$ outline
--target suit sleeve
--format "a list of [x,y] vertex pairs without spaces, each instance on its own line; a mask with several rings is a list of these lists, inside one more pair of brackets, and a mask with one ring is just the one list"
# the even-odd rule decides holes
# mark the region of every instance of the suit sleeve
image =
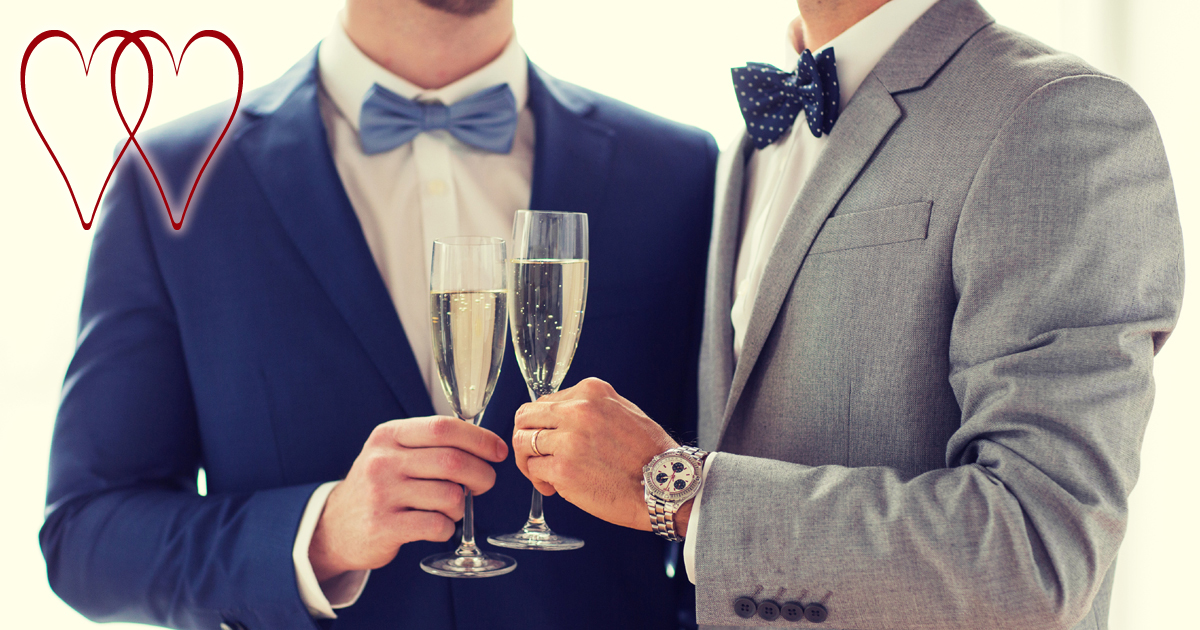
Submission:
[[299,597],[292,559],[292,547],[300,517],[316,484],[235,494],[198,496],[195,479],[202,460],[200,436],[176,317],[157,264],[146,221],[157,219],[161,203],[151,204],[137,181],[144,167],[135,153],[127,152],[105,202],[95,236],[85,285],[77,350],[68,369],[51,448],[47,515],[39,537],[52,589],[68,604],[94,621],[127,621],[183,628],[216,628],[221,622],[253,628],[317,628]]
[[841,628],[938,629],[947,628],[1072,628],[1086,618],[1113,565],[1126,526],[1127,500],[1138,475],[1140,445],[1153,401],[1152,361],[1176,322],[1182,298],[1183,268],[1181,236],[1173,189],[1161,140],[1150,112],[1126,84],[1100,76],[1074,76],[1047,83],[1028,97],[1004,124],[978,170],[958,221],[951,270],[958,299],[949,346],[950,384],[961,409],[961,425],[947,443],[945,468],[907,477],[887,467],[813,467],[730,454],[716,458],[707,478],[697,551],[698,614],[700,623],[769,625],[760,619],[741,621],[732,614],[734,598],[753,595],[746,585],[763,585],[761,601],[785,586],[784,600],[823,601],[831,611],[826,626]]

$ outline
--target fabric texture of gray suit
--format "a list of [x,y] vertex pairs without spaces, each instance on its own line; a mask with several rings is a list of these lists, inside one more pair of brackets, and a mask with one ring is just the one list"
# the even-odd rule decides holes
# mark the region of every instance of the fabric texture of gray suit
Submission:
[[701,625],[791,625],[734,615],[736,597],[824,604],[830,615],[820,627],[854,629],[1105,629],[1113,574],[1153,396],[1152,361],[1177,321],[1184,286],[1181,229],[1164,149],[1151,113],[1128,85],[997,24],[974,0],[941,0],[902,36],[847,103],[771,252],[739,361],[733,358],[730,311],[748,141],[725,154],[719,168],[702,357],[700,447],[720,452],[708,472],[696,542],[697,613]]

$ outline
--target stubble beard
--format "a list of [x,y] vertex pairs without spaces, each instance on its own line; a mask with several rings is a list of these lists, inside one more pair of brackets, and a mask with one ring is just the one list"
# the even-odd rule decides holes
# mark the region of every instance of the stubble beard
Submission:
[[433,9],[459,16],[466,17],[471,17],[484,13],[493,7],[497,0],[417,0],[422,4]]

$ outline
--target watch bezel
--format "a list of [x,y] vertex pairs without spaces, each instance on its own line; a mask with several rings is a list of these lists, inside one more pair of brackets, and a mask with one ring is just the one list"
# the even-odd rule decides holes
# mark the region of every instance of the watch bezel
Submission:
[[[692,498],[697,492],[700,484],[702,468],[702,463],[684,450],[671,449],[654,457],[643,469],[643,481],[648,493],[652,496],[667,503],[675,503]],[[682,460],[693,469],[693,479],[684,489],[677,491],[670,491],[664,492],[658,488],[651,475],[658,464],[662,461],[669,458]]]

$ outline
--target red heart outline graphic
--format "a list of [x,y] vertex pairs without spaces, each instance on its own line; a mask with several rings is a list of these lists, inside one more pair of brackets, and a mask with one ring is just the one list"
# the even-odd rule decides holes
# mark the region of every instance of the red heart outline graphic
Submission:
[[[20,72],[20,82],[24,105],[37,134],[46,148],[65,182],[84,230],[89,230],[94,220],[100,201],[116,167],[143,121],[149,106],[153,85],[152,61],[149,52],[137,34],[122,30],[114,30],[107,33],[98,40],[86,61],[78,44],[69,34],[60,30],[48,30],[35,37],[27,47],[23,57]],[[132,130],[122,117],[122,122],[129,135],[110,168],[98,195],[89,219],[85,221],[72,186],[64,169],[33,115],[28,98],[26,84],[26,73],[29,60],[33,52],[43,41],[53,38],[65,39],[73,45],[80,57],[85,77],[89,74],[94,55],[102,43],[111,38],[123,36],[122,49],[132,42],[140,49],[146,62],[149,76],[146,98],[141,114]],[[115,100],[115,79],[116,57],[114,57],[112,73],[112,87]]]
[[186,42],[177,63],[167,42],[158,33],[148,30],[138,31],[133,35],[150,36],[162,43],[170,55],[176,76],[178,75],[186,50],[197,40],[205,37],[220,40],[230,51],[236,63],[238,72],[238,88],[234,106],[220,134],[214,143],[194,180],[178,222],[175,221],[170,205],[160,180],[151,162],[136,137],[136,130],[140,120],[131,131],[116,98],[115,71],[117,62],[130,42],[129,38],[123,41],[114,54],[113,71],[113,89],[114,103],[122,123],[130,134],[130,139],[137,149],[153,178],[163,201],[173,228],[178,231],[182,228],[183,221],[203,174],[228,131],[238,110],[243,91],[244,69],[240,53],[235,45],[223,32],[209,29],[197,32]]
[[[202,30],[193,35],[185,45],[177,63],[170,47],[162,36],[155,31],[143,29],[132,33],[124,30],[113,30],[101,37],[94,47],[87,61],[84,61],[80,47],[70,35],[60,30],[48,30],[35,37],[28,46],[23,57],[20,74],[21,89],[26,110],[34,127],[65,182],[84,230],[90,230],[104,192],[118,163],[131,142],[135,146],[155,181],[173,229],[180,230],[203,173],[226,135],[240,106],[244,83],[244,68],[238,47],[225,34],[215,30]],[[107,175],[89,219],[84,221],[81,209],[66,173],[33,115],[28,99],[26,85],[26,74],[28,62],[34,50],[44,41],[55,37],[65,39],[75,47],[83,63],[85,76],[89,73],[92,60],[96,51],[105,40],[116,36],[124,37],[114,54],[110,75],[111,89],[115,108],[128,136]],[[200,38],[212,38],[222,42],[231,52],[238,69],[238,88],[234,106],[221,132],[196,175],[178,222],[174,218],[168,199],[155,169],[136,136],[148,110],[153,88],[153,63],[142,39],[146,37],[156,38],[167,50],[177,77],[187,49]],[[133,127],[129,126],[117,98],[116,71],[120,57],[131,43],[136,45],[142,53],[147,65],[148,79],[146,99],[141,113]]]

